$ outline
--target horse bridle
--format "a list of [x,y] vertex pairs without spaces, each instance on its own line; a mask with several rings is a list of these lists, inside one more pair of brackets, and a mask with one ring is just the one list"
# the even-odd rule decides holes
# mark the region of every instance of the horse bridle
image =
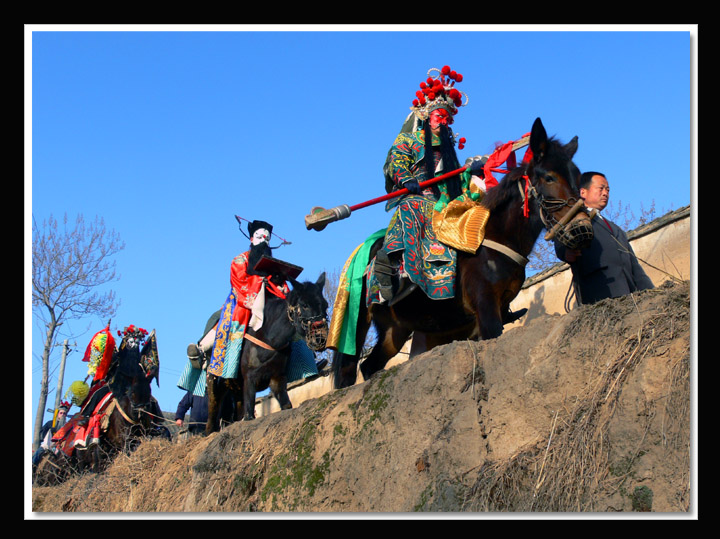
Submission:
[[[314,351],[320,351],[324,350],[329,332],[329,327],[326,319],[322,314],[311,317],[302,317],[300,313],[300,306],[287,304],[286,313],[290,322],[298,333],[302,334],[309,348]],[[245,332],[244,338],[263,348],[275,351],[276,349],[263,341]],[[286,300],[288,298],[280,290],[277,286],[268,286],[267,290],[279,298]]]
[[300,313],[300,309],[299,305],[288,305],[287,310],[288,317],[291,323],[300,334],[304,335],[305,340],[309,348],[314,351],[322,351],[326,346],[329,329],[326,318],[321,314],[310,317],[302,317]]
[[[537,199],[539,206],[539,216],[548,233],[545,239],[549,240],[556,235],[562,243],[571,248],[586,239],[588,234],[592,235],[592,225],[570,225],[572,218],[582,211],[586,211],[581,198],[570,197],[566,199],[547,197],[537,190],[530,179],[529,174],[521,176],[525,181],[525,187],[518,185],[523,201],[523,216],[529,218],[529,198]],[[565,207],[570,207],[571,213],[558,220],[554,215]],[[536,177],[533,169],[533,177]]]
[[523,200],[525,217],[529,216],[528,202],[531,197],[538,201],[540,208],[540,217],[544,225],[548,230],[557,223],[557,219],[553,215],[564,207],[573,207],[577,202],[579,198],[571,197],[566,199],[552,198],[546,196],[538,192],[530,179],[529,175],[526,174],[521,177],[525,180],[525,188],[518,181],[518,187],[521,193]]
[[[538,191],[532,183],[528,174],[524,174],[521,178],[525,180],[524,187],[519,180],[517,184],[523,200],[523,216],[529,219],[529,200],[532,198],[537,200],[540,208],[539,215],[546,229],[554,235],[559,234],[561,241],[572,241],[565,229],[567,223],[558,220],[554,215],[564,207],[568,206],[574,209],[580,199],[572,197],[565,199],[547,197]],[[506,255],[519,265],[525,267],[530,260],[504,245],[485,238],[482,245]],[[584,232],[575,227],[576,236],[575,241],[582,239]],[[547,235],[545,239],[551,239]]]
[[[326,319],[321,315],[308,318],[302,318],[299,313],[299,306],[294,306],[288,305],[286,311],[289,320],[295,329],[304,336],[309,348],[314,351],[322,351],[325,347],[329,330]],[[272,346],[246,332],[244,338],[257,345],[268,350],[277,351]]]

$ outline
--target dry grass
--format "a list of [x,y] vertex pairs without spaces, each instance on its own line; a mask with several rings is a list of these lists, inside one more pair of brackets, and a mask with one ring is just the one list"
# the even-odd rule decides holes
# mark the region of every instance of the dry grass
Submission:
[[[458,479],[458,494],[462,482],[463,499],[441,510],[539,512],[631,511],[630,497],[638,482],[636,471],[654,458],[653,477],[641,484],[653,487],[667,510],[688,511],[690,500],[690,401],[689,286],[674,284],[664,288],[590,306],[564,320],[557,342],[562,354],[576,359],[573,380],[580,378],[565,397],[559,394],[539,438],[527,436],[510,457],[491,461],[491,451]],[[103,473],[78,475],[55,487],[33,487],[33,510],[47,513],[65,511],[104,513],[134,512],[295,511],[297,500],[309,500],[302,510],[343,510],[352,501],[347,492],[351,485],[357,492],[359,481],[349,485],[344,470],[353,451],[339,444],[335,457],[342,463],[312,501],[308,484],[323,463],[310,458],[315,446],[320,410],[335,410],[326,398],[304,408],[302,412],[268,418],[252,427],[235,424],[210,437],[193,437],[174,443],[156,439],[143,441],[132,454],[119,454]],[[388,483],[387,470],[379,467],[373,473],[382,472],[363,488],[383,489]],[[485,399],[474,385],[482,372],[470,371],[474,401]],[[326,430],[333,444],[358,442]],[[413,472],[429,478],[440,462]],[[338,401],[348,396],[343,391],[332,394]],[[653,377],[650,383],[639,383],[642,376]],[[325,498],[339,500],[335,506],[328,505]],[[369,445],[366,451],[376,451],[376,445]]]
[[[615,351],[612,355],[600,355],[588,384],[586,393],[556,412],[545,439],[521,450],[504,462],[489,462],[479,470],[477,479],[465,500],[465,511],[536,511],[565,512],[606,510],[595,505],[598,494],[608,496],[622,489],[644,444],[648,429],[658,413],[662,415],[663,443],[678,450],[678,444],[688,444],[687,431],[682,428],[689,423],[689,376],[690,354],[689,345],[683,350],[673,352],[672,369],[667,381],[667,396],[659,411],[647,410],[645,428],[635,450],[620,470],[610,462],[611,442],[609,433],[624,383],[634,368],[648,356],[667,353],[666,348],[678,331],[689,331],[689,286],[678,286],[653,312],[639,312],[631,295],[623,302],[603,302],[583,308],[582,324],[569,327],[564,338],[570,340],[586,335],[589,350]],[[608,335],[608,326],[631,315],[638,316],[637,331],[629,335],[617,335],[617,343],[595,343],[591,335]],[[689,447],[680,448],[687,457],[683,463],[685,470],[689,470]],[[685,504],[689,487],[689,478],[685,477]]]

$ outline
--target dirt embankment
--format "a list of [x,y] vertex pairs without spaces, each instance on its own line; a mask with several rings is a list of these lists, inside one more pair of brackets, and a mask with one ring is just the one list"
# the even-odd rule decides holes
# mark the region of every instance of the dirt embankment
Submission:
[[75,477],[60,486],[33,488],[32,507],[35,512],[244,512],[251,511],[316,512],[511,511],[594,512],[636,511],[685,512],[690,510],[690,292],[686,282],[580,308],[565,316],[547,316],[486,342],[456,342],[436,349],[382,373],[367,382],[305,402],[298,408],[235,424],[207,438],[198,437],[177,443],[147,441],[129,456],[121,455],[103,474]]

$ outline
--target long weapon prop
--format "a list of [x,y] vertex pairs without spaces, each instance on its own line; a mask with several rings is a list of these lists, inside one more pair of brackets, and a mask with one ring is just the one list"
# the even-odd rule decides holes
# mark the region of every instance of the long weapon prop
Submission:
[[[320,207],[313,207],[310,214],[305,216],[305,225],[308,230],[313,229],[319,231],[323,230],[329,223],[344,219],[350,216],[352,212],[373,205],[398,197],[403,196],[409,193],[408,189],[403,188],[373,199],[350,206],[346,204],[327,209]],[[460,174],[466,170],[469,165],[466,165],[457,169],[425,181],[419,184],[420,188],[423,189],[429,186],[446,179]],[[512,145],[512,152],[529,144],[529,135],[523,137]]]

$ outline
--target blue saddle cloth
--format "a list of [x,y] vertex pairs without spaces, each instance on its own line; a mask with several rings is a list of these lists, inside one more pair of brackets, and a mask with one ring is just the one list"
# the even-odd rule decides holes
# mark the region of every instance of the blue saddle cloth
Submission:
[[[291,343],[291,355],[287,367],[287,383],[313,376],[318,374],[314,353],[308,347],[305,341],[299,340]],[[189,360],[188,360],[176,386],[186,391],[191,391],[193,395],[201,396],[205,396],[206,392],[206,376],[205,371],[193,367]]]

